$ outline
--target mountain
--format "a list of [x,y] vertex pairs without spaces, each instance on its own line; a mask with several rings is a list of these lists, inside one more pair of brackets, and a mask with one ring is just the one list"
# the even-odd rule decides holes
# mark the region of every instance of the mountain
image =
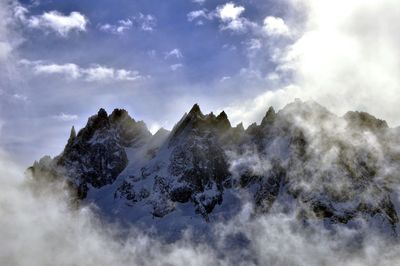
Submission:
[[258,126],[255,122],[246,129],[240,124],[233,128],[225,112],[204,114],[196,103],[170,131],[162,129],[152,136],[143,121],[135,121],[125,110],[115,109],[109,116],[103,108],[88,120],[87,125],[76,133],[74,127],[63,152],[53,159],[45,156],[28,169],[34,181],[42,184],[62,180],[73,192],[72,197],[82,204],[94,203],[105,217],[148,227],[167,228],[172,232],[178,232],[189,225],[202,228],[215,221],[228,220],[241,210],[244,200],[253,203],[256,215],[267,215],[271,212],[294,213],[299,221],[305,224],[316,221],[323,222],[329,228],[335,225],[358,226],[362,220],[375,230],[397,237],[400,207],[397,187],[399,182],[400,138],[397,130],[389,128],[386,122],[364,112],[348,112],[341,118],[317,103],[297,100],[277,112],[271,106]]

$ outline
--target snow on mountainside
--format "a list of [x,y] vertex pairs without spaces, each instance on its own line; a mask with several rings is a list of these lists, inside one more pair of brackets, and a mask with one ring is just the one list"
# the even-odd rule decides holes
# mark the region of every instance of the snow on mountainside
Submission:
[[178,122],[171,132],[161,129],[152,136],[142,121],[137,122],[123,110],[115,109],[110,116],[102,109],[88,120],[87,125],[76,134],[74,128],[63,152],[53,159],[46,156],[29,168],[34,180],[43,183],[62,179],[76,193],[75,197],[83,203],[95,203],[103,214],[129,222],[166,226],[177,229],[190,223],[202,226],[209,221],[225,220],[240,209],[240,202],[243,197],[251,199],[258,214],[266,214],[272,210],[286,213],[292,212],[305,224],[311,221],[322,221],[329,227],[336,224],[356,226],[362,221],[378,231],[397,236],[399,229],[399,213],[398,191],[394,188],[399,184],[400,141],[398,130],[390,129],[385,122],[363,112],[349,112],[340,118],[315,102],[304,102],[297,100],[278,112],[270,107],[260,125],[252,124],[245,130],[241,124],[232,128],[225,111],[216,116],[212,113],[204,115],[197,104]]

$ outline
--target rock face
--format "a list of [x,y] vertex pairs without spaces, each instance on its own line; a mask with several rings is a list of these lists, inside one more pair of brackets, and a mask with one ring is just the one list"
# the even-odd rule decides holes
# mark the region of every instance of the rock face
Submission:
[[76,186],[80,198],[85,198],[89,187],[100,188],[106,185],[112,184],[120,173],[124,170],[128,163],[127,155],[125,151],[125,147],[147,141],[150,138],[151,134],[147,129],[143,122],[135,122],[128,114],[125,110],[117,109],[109,116],[104,109],[100,109],[97,115],[90,117],[85,127],[77,134],[73,126],[70,137],[62,154],[54,159],[53,163],[61,176],[66,176]]
[[78,193],[78,197],[83,201],[93,202],[110,215],[123,216],[133,222],[147,216],[180,218],[197,216],[204,221],[215,221],[240,205],[233,198],[240,199],[244,195],[250,196],[257,212],[263,214],[273,211],[294,212],[302,221],[320,220],[332,224],[352,224],[362,219],[378,228],[397,234],[399,221],[397,195],[400,171],[400,138],[397,130],[390,129],[385,122],[366,113],[350,112],[343,117],[336,116],[315,102],[302,102],[297,100],[278,112],[270,107],[260,125],[252,124],[245,130],[242,124],[232,128],[225,111],[216,116],[212,113],[204,115],[197,104],[178,122],[171,132],[162,129],[152,136],[142,121],[136,122],[125,110],[115,109],[110,116],[102,109],[88,120],[87,125],[76,134],[74,127],[63,153],[53,159],[46,157],[29,168],[34,178],[39,179],[45,176],[50,180],[65,179]]

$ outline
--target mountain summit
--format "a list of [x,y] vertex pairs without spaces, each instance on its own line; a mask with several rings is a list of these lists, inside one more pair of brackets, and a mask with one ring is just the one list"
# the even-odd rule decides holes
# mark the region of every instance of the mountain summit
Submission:
[[63,152],[55,158],[44,157],[29,168],[34,180],[50,182],[57,180],[66,181],[82,204],[95,203],[104,215],[132,223],[178,229],[194,223],[201,227],[212,221],[226,220],[240,210],[243,199],[249,199],[258,214],[268,214],[271,210],[296,213],[296,218],[305,222],[322,221],[328,225],[338,224],[351,225],[362,219],[372,226],[394,235],[398,234],[398,202],[391,184],[398,182],[400,150],[396,148],[400,143],[398,131],[390,129],[385,122],[365,113],[349,112],[343,117],[336,116],[315,102],[304,102],[297,100],[277,112],[270,107],[260,125],[254,124],[245,129],[242,124],[232,127],[227,115],[223,110],[217,117],[213,113],[203,114],[196,103],[170,132],[162,128],[153,136],[142,121],[135,121],[125,110],[115,109],[110,115],[103,109],[89,119],[85,127],[76,133],[74,128]]

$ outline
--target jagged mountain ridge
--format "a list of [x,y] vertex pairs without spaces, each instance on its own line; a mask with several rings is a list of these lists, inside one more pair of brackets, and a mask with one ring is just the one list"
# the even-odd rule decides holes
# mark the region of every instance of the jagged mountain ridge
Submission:
[[74,128],[63,152],[53,159],[46,157],[35,163],[30,169],[34,178],[65,179],[77,193],[77,197],[84,201],[93,202],[110,215],[123,216],[132,221],[156,217],[163,219],[196,217],[206,221],[229,217],[232,210],[239,209],[238,198],[232,194],[249,194],[258,213],[267,213],[274,209],[295,212],[300,220],[323,220],[333,224],[351,224],[362,218],[379,228],[389,229],[393,234],[397,234],[399,205],[392,185],[398,182],[400,153],[398,148],[399,140],[398,133],[390,129],[384,121],[362,112],[349,112],[340,118],[315,102],[304,102],[297,100],[278,112],[270,107],[260,125],[252,124],[245,130],[242,124],[232,128],[225,111],[216,116],[212,113],[204,115],[197,104],[178,122],[171,132],[162,129],[152,136],[143,122],[137,122],[124,110],[116,109],[109,115],[102,109],[88,120],[87,125],[76,134]]

